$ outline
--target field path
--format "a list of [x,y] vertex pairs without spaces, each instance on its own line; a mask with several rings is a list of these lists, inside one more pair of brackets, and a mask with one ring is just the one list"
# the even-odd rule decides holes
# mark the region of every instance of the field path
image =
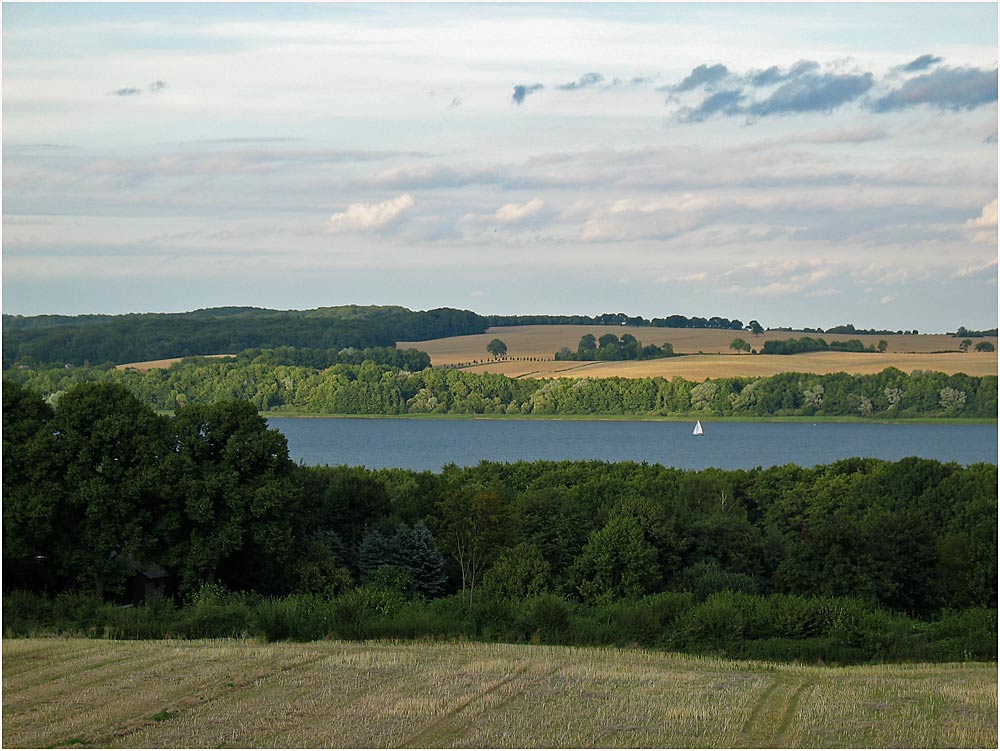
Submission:
[[802,680],[797,680],[791,675],[776,675],[773,683],[764,691],[755,704],[742,730],[738,748],[781,748],[798,746],[793,739],[789,737],[798,704],[803,695],[812,689],[815,684]]
[[[415,748],[444,748],[459,740],[468,725],[471,718],[460,716],[473,704],[473,713],[484,709],[482,705],[520,677],[528,670],[531,661],[523,661],[508,675],[490,685],[484,690],[452,707],[442,716],[421,730],[415,735],[402,743],[400,747]],[[502,698],[500,702],[489,702],[493,708],[507,702],[514,696],[522,692],[522,688]],[[531,682],[538,682],[543,676],[536,676]]]

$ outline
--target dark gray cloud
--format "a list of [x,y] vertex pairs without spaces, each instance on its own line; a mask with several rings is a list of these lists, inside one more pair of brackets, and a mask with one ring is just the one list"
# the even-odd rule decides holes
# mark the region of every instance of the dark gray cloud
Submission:
[[895,111],[924,104],[950,110],[972,109],[998,100],[998,71],[969,68],[939,68],[930,73],[912,78],[896,89],[872,103],[871,108],[877,112]]
[[901,71],[912,72],[921,71],[933,66],[941,62],[943,58],[929,54],[925,54],[918,57],[909,63],[901,67]]
[[801,75],[784,83],[766,99],[753,105],[746,110],[750,115],[761,116],[807,112],[828,112],[865,94],[874,84],[873,75],[869,73],[854,75],[839,75],[827,73]]
[[753,86],[762,87],[780,83],[818,70],[820,66],[818,62],[807,60],[800,60],[786,71],[782,71],[778,66],[772,66],[762,71],[752,71],[746,76],[747,83]]
[[986,143],[998,143],[998,133],[999,132],[995,131],[985,138],[983,142]]
[[710,86],[724,79],[728,74],[728,68],[723,64],[719,63],[711,66],[705,65],[700,65],[694,68],[690,74],[678,84],[672,87],[665,87],[666,90],[670,90],[676,92],[682,92],[689,91],[702,86]]
[[141,89],[130,87],[122,88],[109,92],[109,95],[121,97],[140,96],[142,93]]
[[678,112],[677,119],[683,122],[701,122],[710,117],[717,114],[735,115],[742,113],[741,101],[745,98],[741,89],[721,91],[711,95],[695,108],[685,108]]
[[515,85],[512,97],[512,102],[516,105],[522,104],[526,97],[530,94],[545,87],[541,84],[537,83],[532,85]]
[[148,88],[150,92],[154,94],[163,92],[167,87],[167,83],[161,80],[157,80],[149,84]]
[[600,73],[590,72],[581,76],[579,80],[556,86],[557,90],[563,90],[568,91],[586,88],[602,82],[604,78]]

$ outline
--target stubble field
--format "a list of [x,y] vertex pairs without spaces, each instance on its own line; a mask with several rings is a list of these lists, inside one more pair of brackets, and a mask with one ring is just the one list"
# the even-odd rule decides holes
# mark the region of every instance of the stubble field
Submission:
[[[907,373],[917,370],[933,370],[950,374],[961,372],[971,376],[994,375],[998,373],[997,353],[963,353],[958,350],[960,339],[943,335],[891,335],[881,336],[804,334],[800,332],[768,332],[757,337],[747,332],[706,329],[677,329],[618,326],[517,326],[493,328],[484,334],[396,344],[403,349],[412,347],[428,352],[434,365],[475,364],[468,367],[475,372],[501,373],[513,377],[672,377],[679,376],[693,381],[732,376],[767,376],[791,371],[821,374],[839,372],[871,374],[893,366]],[[606,333],[630,333],[644,344],[672,343],[675,352],[684,353],[686,357],[644,361],[598,362],[553,361],[554,353],[564,346],[574,351],[580,338],[589,333],[597,338]],[[741,337],[758,350],[769,339],[785,339],[802,336],[820,336],[828,341],[859,339],[866,345],[877,345],[882,338],[889,344],[885,353],[824,352],[795,355],[738,355],[728,348],[734,338]],[[508,346],[508,358],[503,361],[489,361],[486,345],[493,338],[501,338]],[[989,341],[997,347],[997,337],[973,340]]]
[[651,652],[515,645],[358,643],[263,644],[239,641],[169,642],[119,642],[77,639],[29,639],[3,641],[3,746],[16,747],[997,747],[997,669],[995,664],[889,665],[838,668],[730,661]]

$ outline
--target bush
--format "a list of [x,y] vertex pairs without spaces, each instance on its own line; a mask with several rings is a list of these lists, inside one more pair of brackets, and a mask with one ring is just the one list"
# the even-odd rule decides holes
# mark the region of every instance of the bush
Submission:
[[755,578],[746,574],[728,571],[721,568],[716,561],[697,563],[679,572],[673,579],[671,583],[671,589],[683,591],[692,593],[699,601],[703,601],[711,595],[719,592],[728,591],[749,594],[757,594],[759,590],[759,584]]
[[320,597],[312,595],[294,595],[279,599],[268,599],[258,603],[253,612],[253,623],[254,633],[268,641],[307,641],[325,638],[332,629],[332,614],[329,602]]
[[792,595],[773,595],[757,600],[753,609],[748,615],[747,634],[748,639],[805,639],[821,636],[827,633],[831,624],[835,606],[827,599],[801,597]]
[[712,595],[704,602],[697,605],[679,618],[675,635],[679,645],[689,649],[694,648],[714,650],[720,650],[735,642],[743,640],[748,613],[753,608],[755,598],[730,592],[723,592]]
[[518,641],[526,639],[528,635],[523,627],[517,623],[517,604],[515,600],[491,593],[481,594],[474,599],[469,609],[472,621],[473,632],[480,637],[487,639],[498,639],[504,641]]
[[244,596],[240,594],[228,593],[222,586],[205,584],[191,598],[191,604],[182,609],[178,627],[186,638],[228,638],[245,636],[251,629],[252,615]]
[[927,639],[931,642],[929,659],[953,661],[975,660],[996,661],[998,653],[997,647],[998,617],[996,608],[971,608],[963,610],[945,610],[938,620],[927,625],[925,631]]
[[532,598],[524,602],[521,608],[519,622],[530,635],[531,639],[546,643],[558,643],[558,639],[569,627],[571,610],[569,605],[563,598],[550,594],[544,594]]
[[371,638],[372,624],[378,619],[390,619],[408,603],[407,598],[399,593],[384,589],[373,588],[365,586],[347,592],[331,601],[331,630],[330,635],[336,638],[355,640]]

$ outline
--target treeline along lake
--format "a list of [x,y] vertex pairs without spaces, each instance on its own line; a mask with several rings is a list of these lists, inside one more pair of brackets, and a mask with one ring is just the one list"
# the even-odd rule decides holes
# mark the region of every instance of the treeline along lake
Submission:
[[894,461],[911,456],[966,464],[997,461],[998,439],[996,425],[899,423],[768,423],[704,422],[705,434],[699,438],[692,435],[692,423],[655,421],[442,419],[298,418],[268,418],[269,425],[286,436],[292,459],[311,465],[342,465],[439,471],[444,465],[473,466],[481,461],[586,460],[651,462],[684,469],[745,469],[792,464],[808,467],[852,457],[868,457]]

